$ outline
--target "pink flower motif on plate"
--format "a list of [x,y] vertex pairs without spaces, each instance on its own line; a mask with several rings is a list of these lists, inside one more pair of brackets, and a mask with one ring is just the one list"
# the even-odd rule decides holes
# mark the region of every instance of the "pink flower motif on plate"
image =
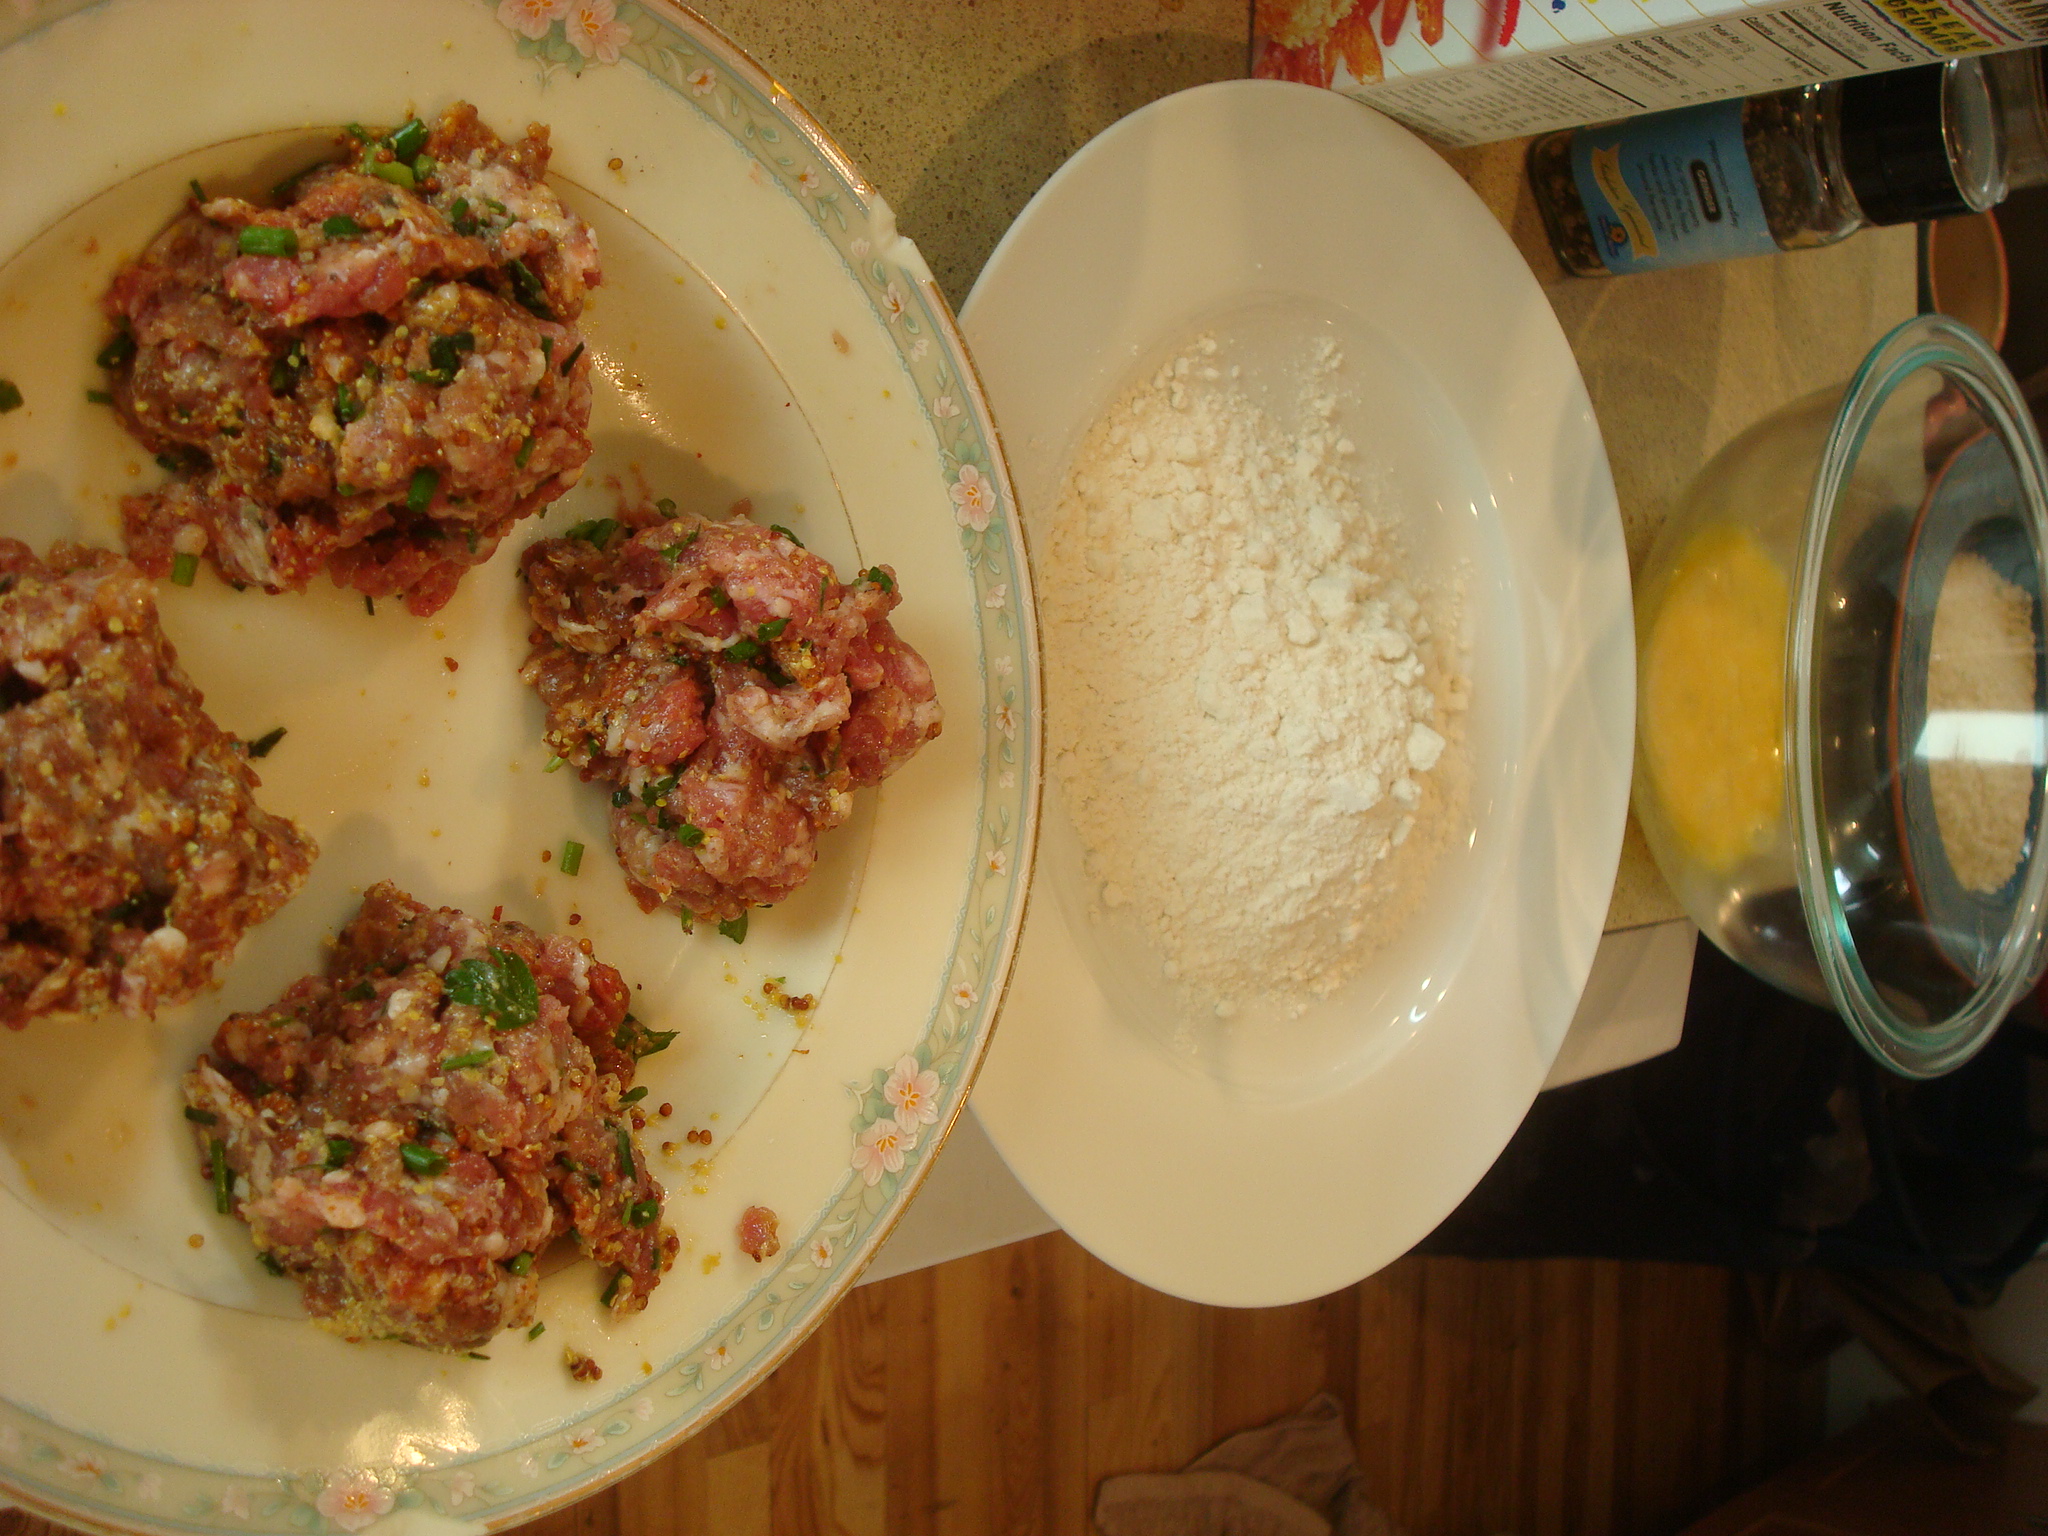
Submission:
[[57,1470],[68,1476],[85,1481],[94,1481],[104,1476],[108,1468],[102,1459],[88,1452],[80,1452],[62,1455],[56,1463]]
[[496,14],[500,23],[530,39],[537,40],[546,36],[554,21],[567,14],[571,0],[501,0]]
[[446,1498],[451,1507],[458,1506],[467,1500],[476,1496],[478,1488],[477,1480],[473,1474],[465,1470],[450,1473],[446,1480]]
[[219,1504],[220,1510],[223,1514],[245,1521],[251,1518],[252,1510],[247,1490],[238,1486],[230,1486],[221,1493]]
[[796,178],[797,185],[804,196],[812,196],[822,190],[824,185],[823,178],[814,168],[806,167]]
[[586,1458],[603,1447],[604,1437],[597,1428],[585,1427],[568,1433],[563,1436],[564,1447],[571,1453]]
[[700,68],[686,77],[686,83],[693,95],[702,96],[709,95],[716,87],[716,77],[713,71],[708,68]]
[[909,350],[912,359],[920,360],[927,356],[930,350],[930,344],[927,338],[920,337],[913,342]]
[[963,1010],[970,1008],[978,1001],[978,992],[963,980],[952,989],[951,997],[956,1006]]
[[389,1512],[394,1507],[395,1497],[391,1490],[378,1482],[368,1473],[359,1471],[332,1474],[313,1502],[317,1512],[343,1531],[359,1531]]
[[917,1127],[935,1123],[938,1117],[937,1101],[941,1081],[935,1071],[920,1068],[914,1057],[906,1055],[897,1062],[883,1089],[883,1098],[895,1108],[895,1117],[897,1124],[914,1137]]
[[631,29],[616,21],[616,0],[570,0],[564,24],[565,34],[572,47],[585,57],[609,65],[618,63],[621,46],[631,41]]
[[907,1130],[897,1119],[883,1118],[876,1121],[861,1134],[851,1158],[852,1166],[870,1187],[877,1184],[884,1173],[900,1173],[904,1167],[906,1154],[915,1149],[917,1138],[914,1130]]
[[712,1371],[720,1371],[732,1360],[730,1347],[723,1341],[705,1350],[706,1359]]
[[883,307],[888,320],[892,324],[901,319],[906,307],[906,301],[903,293],[898,284],[892,280],[886,284],[882,300]]
[[991,609],[1001,609],[1006,605],[1008,593],[1007,583],[998,583],[992,584],[984,598],[984,607]]
[[956,523],[979,532],[987,530],[995,505],[994,489],[987,477],[973,463],[963,463],[949,494],[955,506]]
[[941,395],[933,402],[932,412],[935,417],[944,418],[956,417],[961,414],[960,408],[950,395]]
[[807,1250],[807,1256],[814,1267],[821,1271],[829,1267],[835,1254],[831,1239],[821,1234],[813,1239]]
[[138,1476],[135,1485],[135,1492],[138,1498],[147,1502],[157,1502],[163,1497],[164,1486],[161,1476],[153,1471],[146,1471]]
[[985,861],[987,869],[991,875],[1000,877],[1006,874],[1008,865],[1007,854],[1005,850],[999,848],[990,850]]
[[1017,723],[1015,713],[1010,705],[1004,704],[996,709],[994,718],[998,729],[1005,738],[1014,739],[1017,733]]
[[644,1397],[635,1401],[632,1410],[636,1418],[646,1421],[651,1419],[654,1407],[652,1400]]

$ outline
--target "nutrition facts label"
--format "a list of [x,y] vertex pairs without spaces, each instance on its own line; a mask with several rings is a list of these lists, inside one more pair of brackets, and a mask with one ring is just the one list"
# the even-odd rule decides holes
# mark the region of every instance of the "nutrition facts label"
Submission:
[[1640,18],[1641,31],[1588,42],[1527,36],[1528,49],[1459,65],[1437,62],[1419,48],[1391,55],[1386,81],[1350,87],[1350,93],[1401,122],[1450,144],[1473,144],[1933,61],[1950,56],[2003,50],[2048,40],[2048,4],[1945,4],[1938,0],[1815,0],[1771,10],[1747,10],[1659,30],[1650,5],[1601,6],[1603,24],[1611,27],[1623,11]]

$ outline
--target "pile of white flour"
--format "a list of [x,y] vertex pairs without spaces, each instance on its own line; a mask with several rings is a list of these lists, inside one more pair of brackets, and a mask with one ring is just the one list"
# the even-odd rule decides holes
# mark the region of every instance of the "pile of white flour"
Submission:
[[1343,983],[1405,914],[1454,808],[1466,683],[1456,596],[1404,578],[1383,490],[1354,469],[1355,449],[1337,428],[1339,351],[1328,339],[1313,343],[1298,369],[1295,420],[1261,408],[1204,336],[1121,397],[1088,434],[1068,472],[1040,552],[1048,570],[1040,585],[1056,772],[1086,855],[1086,871],[1100,905],[1138,922],[1175,978],[1224,1018],[1255,998],[1297,1010]]

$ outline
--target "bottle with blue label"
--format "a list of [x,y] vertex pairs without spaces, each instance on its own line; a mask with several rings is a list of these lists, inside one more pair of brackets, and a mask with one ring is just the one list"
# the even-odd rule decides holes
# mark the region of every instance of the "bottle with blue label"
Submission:
[[1624,274],[1835,243],[1867,225],[1897,224],[1984,210],[2007,192],[2007,146],[2021,115],[2038,112],[2039,94],[2022,104],[1974,57],[1945,63],[1686,108],[1543,136],[1530,145],[1530,182],[1553,246],[1566,269],[1582,277]]

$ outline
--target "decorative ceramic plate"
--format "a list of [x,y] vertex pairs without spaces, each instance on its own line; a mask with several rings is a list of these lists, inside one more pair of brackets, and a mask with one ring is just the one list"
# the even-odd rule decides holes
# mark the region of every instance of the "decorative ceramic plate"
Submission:
[[[324,585],[297,597],[236,593],[211,577],[159,591],[165,625],[216,719],[246,738],[284,725],[260,798],[316,835],[323,852],[304,891],[246,941],[223,989],[153,1022],[41,1023],[0,1044],[0,1494],[88,1528],[308,1532],[440,1521],[515,1524],[624,1473],[731,1405],[819,1322],[897,1217],[963,1103],[1009,968],[1035,827],[1037,689],[1029,588],[993,429],[941,297],[888,209],[794,102],[720,36],[680,8],[628,0],[358,0],[323,7],[238,0],[18,1],[0,30],[0,368],[27,400],[0,420],[0,528],[40,547],[60,535],[119,545],[116,498],[160,473],[104,409],[88,403],[107,279],[180,205],[189,178],[215,191],[256,191],[317,156],[338,126],[472,101],[503,132],[552,125],[555,186],[598,231],[606,277],[585,322],[596,365],[595,457],[582,483],[425,622]],[[642,1067],[651,1103],[674,1105],[642,1135],[684,1250],[645,1313],[606,1322],[592,1267],[574,1263],[543,1282],[541,1339],[507,1332],[477,1360],[339,1340],[304,1321],[294,1288],[262,1273],[241,1225],[216,1214],[181,1127],[175,1082],[221,1019],[321,965],[321,947],[376,878],[423,898],[584,936],[635,985],[636,1012],[680,1038]],[[579,518],[602,516],[641,481],[687,509],[721,514],[743,498],[846,571],[886,560],[906,594],[895,620],[935,670],[946,730],[827,839],[819,871],[796,898],[756,916],[743,944],[638,912],[609,856],[601,789],[545,772],[538,704],[516,677],[526,631],[516,549]],[[736,1219],[755,1203],[779,1213],[784,1250],[764,1264],[738,1251]],[[807,1027],[762,1001],[766,978],[821,999]],[[572,837],[593,850],[573,877],[547,858]],[[599,1361],[600,1383],[570,1381],[565,1345]],[[906,1082],[933,1096],[926,1114],[901,1108]]]
[[[1340,424],[1381,484],[1393,487],[1410,550],[1466,572],[1465,617],[1471,648],[1468,810],[1405,916],[1346,987],[1298,1017],[1255,1010],[1227,1022],[1171,1015],[1159,962],[1106,931],[1052,775],[1036,891],[1002,1032],[973,1098],[978,1117],[1031,1196],[1094,1254],[1146,1284],[1206,1303],[1276,1306],[1325,1293],[1379,1269],[1421,1239],[1473,1187],[1525,1114],[1570,1022],[1603,926],[1627,804],[1633,707],[1631,598],[1618,510],[1600,437],[1574,360],[1539,286],[1494,217],[1432,151],[1393,122],[1331,93],[1266,81],[1191,89],[1133,114],[1088,144],[1032,201],[986,266],[963,318],[1005,433],[1027,523],[1039,536],[1080,437],[1139,369],[1207,329],[1248,377],[1324,338],[1340,348]],[[1062,750],[1056,705],[1047,760]]]

